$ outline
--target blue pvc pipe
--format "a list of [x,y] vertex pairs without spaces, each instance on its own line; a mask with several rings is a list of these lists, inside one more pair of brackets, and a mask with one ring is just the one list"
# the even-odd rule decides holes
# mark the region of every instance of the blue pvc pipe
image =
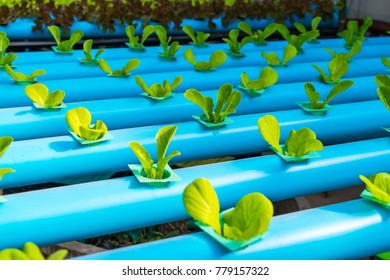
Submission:
[[[56,89],[64,90],[66,94],[65,102],[76,102],[80,101],[119,98],[134,96],[140,94],[140,88],[136,85],[134,75],[138,74],[137,69],[133,71],[133,76],[128,78],[113,78],[104,76],[97,78],[89,78],[69,80],[60,80],[44,81],[44,78],[38,80],[44,82],[51,92]],[[261,69],[260,67],[234,67],[236,68],[218,69],[212,72],[203,73],[195,71],[187,71],[145,74],[140,75],[148,85],[165,80],[172,82],[176,76],[181,75],[183,79],[182,83],[176,90],[176,92],[183,92],[190,88],[195,88],[201,91],[219,88],[224,83],[240,84],[240,76],[244,71],[253,79],[257,78]],[[278,83],[290,83],[303,82],[317,80],[318,76],[318,71],[312,67],[312,63],[292,63],[286,67],[274,69],[278,72],[279,78]],[[361,59],[353,61],[344,79],[386,73],[386,69],[379,58]],[[3,93],[0,97],[0,108],[25,106],[31,104],[29,99],[24,96],[24,86],[13,85],[10,80],[9,84],[2,85]],[[314,63],[327,71],[328,62],[317,62]]]
[[[7,188],[53,181],[68,178],[74,178],[126,170],[128,163],[138,162],[127,144],[131,141],[139,141],[153,155],[156,150],[154,137],[161,126],[143,127],[110,131],[114,138],[107,143],[89,147],[83,147],[70,136],[63,136],[14,142],[2,157],[2,166],[12,168],[17,171],[6,176],[2,181],[2,188]],[[388,135],[380,128],[389,126],[390,117],[387,109],[378,101],[366,102],[340,105],[334,110],[327,113],[326,117],[309,116],[301,110],[282,111],[272,113],[279,121],[281,128],[281,142],[285,141],[290,130],[308,127],[316,132],[317,136],[325,145],[373,138]],[[233,123],[220,130],[207,130],[195,121],[179,123],[177,131],[169,149],[181,151],[182,155],[174,160],[182,162],[231,155],[240,155],[268,150],[268,145],[261,137],[258,131],[257,119],[265,114],[256,114],[233,117]]]
[[[79,102],[66,104],[67,108],[62,110],[49,112],[37,110],[32,106],[7,108],[0,109],[0,125],[3,135],[11,136],[16,140],[22,140],[63,135],[67,130],[67,125],[65,121],[65,115],[68,110],[81,106],[86,107],[96,119],[103,119],[109,128],[113,130],[139,126],[144,126],[168,123],[188,121],[192,120],[191,115],[200,113],[200,109],[185,98],[183,94],[179,93],[172,98],[164,102],[155,102],[143,97],[120,98],[116,99]],[[295,102],[308,100],[302,82],[292,84],[277,84],[271,87],[260,97],[254,98],[242,91],[242,99],[237,109],[236,115],[242,115],[298,108]],[[361,77],[352,79],[356,84],[333,100],[330,104],[340,104],[378,99],[376,91],[377,86],[374,81],[374,77]],[[316,89],[324,98],[328,93],[331,87],[319,82],[312,82]],[[201,92],[205,95],[216,99],[217,90]]]
[[[0,205],[1,213],[0,220],[2,237],[0,241],[0,250],[7,247],[20,247],[27,239],[42,246],[91,237],[109,233],[138,228],[188,218],[182,203],[182,193],[187,184],[200,177],[206,177],[216,189],[222,209],[233,207],[239,198],[251,192],[261,192],[274,201],[315,193],[339,189],[360,184],[359,174],[368,175],[384,171],[383,166],[390,160],[390,144],[387,137],[371,140],[324,147],[320,157],[303,163],[285,163],[276,155],[264,156],[174,170],[182,180],[164,188],[155,188],[141,186],[134,177],[127,177],[68,186],[59,188],[16,194],[6,196],[8,202]],[[336,172],[339,176],[327,176]],[[157,213],[155,209],[164,209]],[[315,181],[311,178],[322,178]],[[113,251],[113,257],[117,254]]]
[[[224,248],[204,233],[189,234],[182,236],[143,244],[81,257],[75,259],[103,260],[192,260],[196,259],[201,260],[211,259],[216,260],[310,260],[361,259],[390,249],[390,236],[382,233],[390,231],[390,212],[382,207],[371,202],[360,199],[356,200],[278,216],[272,219],[268,230],[268,235],[262,240],[251,245],[245,249],[231,252]],[[368,243],[367,239],[370,235],[375,237]]]

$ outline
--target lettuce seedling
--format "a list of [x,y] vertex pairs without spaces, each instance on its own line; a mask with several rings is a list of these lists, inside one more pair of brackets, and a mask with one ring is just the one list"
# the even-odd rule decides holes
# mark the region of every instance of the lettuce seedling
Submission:
[[343,52],[338,54],[329,48],[325,47],[323,48],[332,54],[332,58],[340,57],[345,60],[345,61],[350,62],[353,57],[354,56],[360,52],[362,47],[362,43],[359,39],[352,47],[348,53]]
[[229,45],[229,53],[235,56],[244,56],[245,54],[240,52],[243,47],[248,43],[252,41],[252,40],[251,36],[247,36],[243,38],[242,39],[240,42],[238,41],[239,31],[238,29],[233,29],[232,31],[231,29],[228,35],[228,38],[221,39]]
[[[11,144],[13,142],[13,138],[8,136],[2,136],[4,137],[0,137],[0,157],[2,157],[5,152]],[[9,173],[15,172],[16,171],[10,168],[0,168],[0,180],[2,180],[3,176]],[[0,203],[6,202],[7,201],[4,197],[0,195]]]
[[0,66],[4,67],[6,65],[10,65],[11,67],[12,62],[16,60],[18,57],[12,52],[6,53],[6,51],[10,44],[10,41],[5,32],[0,32]]
[[149,36],[154,32],[154,27],[150,25],[146,26],[143,30],[141,40],[139,40],[139,36],[136,36],[135,32],[135,28],[134,25],[131,25],[127,26],[125,31],[129,41],[127,44],[131,50],[136,51],[141,51],[145,50],[144,43]]
[[390,68],[390,60],[384,56],[381,58],[382,65],[383,64],[385,67]]
[[156,136],[157,154],[157,163],[155,164],[149,153],[142,145],[135,141],[129,143],[130,147],[142,165],[144,171],[147,177],[151,179],[163,179],[164,171],[170,160],[176,156],[182,154],[178,151],[174,151],[166,156],[166,154],[169,145],[177,129],[177,126],[165,126],[159,130]]
[[62,249],[57,251],[53,253],[46,259],[37,245],[31,242],[26,242],[23,247],[22,250],[21,250],[14,248],[10,248],[0,251],[0,260],[63,260],[69,252],[65,249]]
[[53,108],[57,107],[61,105],[65,95],[64,91],[60,90],[57,90],[49,94],[49,90],[48,89],[44,84],[39,83],[37,84],[33,84],[26,86],[24,90],[25,90],[26,95],[35,103],[41,106],[48,108]]
[[241,76],[241,83],[242,87],[243,87],[250,90],[256,91],[268,88],[276,83],[278,79],[278,75],[276,71],[273,68],[269,67],[265,67],[261,71],[257,80],[250,80],[246,72],[242,73]]
[[341,32],[337,33],[338,36],[344,39],[346,48],[351,48],[358,40],[363,41],[365,40],[365,34],[371,26],[373,22],[372,18],[366,16],[363,23],[361,27],[359,28],[358,22],[356,20],[352,20],[348,21],[347,25],[347,29]]
[[241,22],[238,24],[238,28],[242,31],[247,34],[251,37],[253,43],[257,45],[263,45],[267,44],[267,43],[266,39],[272,35],[277,29],[277,25],[276,23],[272,23],[266,26],[263,31],[261,30],[252,31],[252,30],[249,24],[245,22]]
[[93,64],[91,63],[97,64],[98,62],[98,58],[105,50],[104,48],[100,48],[96,53],[94,57],[93,58],[91,52],[93,44],[93,40],[91,39],[87,40],[83,43],[83,53],[85,54],[85,58],[83,58],[82,57],[81,62],[88,63]]
[[210,33],[206,33],[199,31],[194,31],[192,27],[193,26],[187,25],[182,28],[182,29],[185,34],[187,34],[192,41],[192,44],[197,47],[206,47],[207,45],[206,40],[210,37]]
[[233,86],[230,84],[223,84],[219,89],[217,95],[217,103],[215,108],[213,111],[214,105],[212,98],[204,96],[198,91],[195,89],[190,89],[185,92],[184,95],[188,100],[197,105],[202,109],[206,118],[209,123],[213,123],[215,124],[223,122],[227,116],[231,114],[236,112],[235,108],[237,107],[241,100],[241,95],[239,91],[235,90],[233,92]]
[[298,53],[302,53],[303,51],[302,47],[305,42],[310,41],[318,37],[320,34],[318,30],[313,30],[297,35],[291,35],[289,30],[286,26],[282,24],[277,24],[277,29],[282,36],[288,43],[288,44],[292,45],[296,48]]
[[339,56],[337,56],[330,61],[328,65],[329,75],[330,76],[326,76],[326,75],[323,69],[322,69],[318,66],[313,64],[312,66],[320,73],[319,77],[318,77],[321,82],[328,83],[338,83],[342,76],[346,74],[349,68],[348,63],[346,60]]
[[286,66],[289,61],[294,58],[297,54],[297,49],[292,45],[287,45],[284,50],[283,56],[283,60],[281,61],[275,52],[265,53],[265,51],[262,51],[261,56],[266,59],[267,64],[271,66],[275,66],[278,67],[282,66]]
[[[322,18],[318,16],[314,18],[313,18],[311,22],[311,31],[319,31],[318,27],[322,19]],[[295,21],[294,26],[301,34],[305,34],[308,32],[309,32],[304,25],[298,22],[296,22]],[[320,35],[318,32],[318,36],[306,42],[312,42],[312,43],[317,41],[316,38]]]
[[330,91],[328,95],[325,100],[326,101],[319,101],[320,97],[320,94],[316,91],[314,86],[310,82],[306,82],[304,85],[306,94],[309,98],[310,102],[310,108],[313,109],[323,109],[331,100],[344,91],[351,87],[354,83],[353,81],[346,80],[336,84],[334,86]]
[[389,76],[388,76],[384,74],[377,74],[374,79],[375,83],[380,87],[390,87],[390,80]]
[[155,97],[166,97],[170,95],[174,89],[178,87],[181,83],[182,82],[182,78],[181,76],[177,76],[172,83],[172,85],[170,85],[168,81],[164,80],[163,84],[153,84],[149,87],[147,86],[141,77],[137,75],[136,78],[136,82],[142,89],[142,90],[150,96]]
[[158,25],[153,27],[159,39],[161,47],[163,48],[163,53],[160,53],[159,57],[163,59],[171,60],[175,59],[175,55],[179,50],[181,47],[178,41],[175,41],[171,42],[172,37],[167,38],[167,33],[165,28],[160,25]]
[[195,220],[203,224],[211,227],[215,233],[229,240],[242,241],[246,241],[266,232],[274,211],[272,203],[269,199],[262,194],[257,192],[246,195],[240,199],[233,209],[223,214],[221,218],[219,201],[216,192],[208,180],[204,178],[198,178],[188,185],[183,192],[183,204],[188,214]]
[[84,35],[83,31],[79,30],[74,31],[71,35],[69,39],[61,41],[61,32],[58,26],[54,25],[50,26],[48,26],[48,29],[54,38],[57,44],[57,47],[53,50],[56,50],[60,52],[69,53],[73,51],[73,49],[74,45],[82,39]]
[[184,58],[193,65],[195,70],[198,71],[208,71],[212,70],[217,67],[223,65],[226,60],[226,55],[223,51],[219,50],[217,50],[212,53],[208,62],[206,61],[196,62],[195,57],[191,48],[189,48],[185,51],[184,56]]
[[390,111],[390,87],[388,86],[381,86],[377,89],[377,93],[380,99],[389,111]]
[[274,116],[270,115],[266,115],[258,119],[258,126],[260,133],[263,137],[266,142],[276,151],[287,156],[298,157],[304,156],[310,152],[318,151],[323,149],[323,144],[316,138],[316,134],[308,128],[302,128],[297,131],[293,130],[292,129],[284,145],[284,150],[279,143],[280,139],[280,128],[279,124],[277,120]]
[[98,63],[100,69],[108,74],[108,76],[113,77],[126,77],[130,75],[130,71],[131,71],[138,67],[140,63],[140,60],[138,59],[130,59],[123,68],[118,70],[112,71],[111,67],[108,64],[103,58],[101,58]]
[[44,70],[37,70],[33,71],[31,75],[25,75],[24,73],[20,72],[14,72],[12,68],[8,65],[5,65],[5,70],[8,75],[16,82],[29,82],[33,83],[36,82],[36,77],[46,74],[46,71]]
[[367,178],[362,175],[359,176],[362,181],[366,184],[366,189],[378,200],[386,204],[390,203],[390,174],[386,173],[381,173],[375,174]]
[[96,121],[96,122],[93,126],[91,125],[92,117],[90,112],[86,108],[82,107],[78,107],[70,110],[66,113],[66,120],[72,132],[76,133],[78,137],[84,140],[90,140],[94,141],[100,139],[107,133],[108,129],[104,122],[100,120]]

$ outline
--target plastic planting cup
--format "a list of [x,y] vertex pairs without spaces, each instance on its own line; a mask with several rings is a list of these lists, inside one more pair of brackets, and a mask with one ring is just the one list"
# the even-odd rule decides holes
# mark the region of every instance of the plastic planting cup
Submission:
[[58,54],[63,54],[68,55],[73,54],[73,50],[67,51],[62,51],[58,49],[58,46],[52,46],[53,51]]
[[390,210],[390,203],[385,202],[378,199],[373,195],[366,189],[360,194],[361,197],[366,199],[377,203],[381,205],[385,208],[389,210]]
[[84,58],[79,58],[80,63],[81,63],[88,66],[97,66],[98,64],[98,60],[96,59],[94,59],[90,61],[88,61]]
[[263,46],[267,45],[267,41],[258,42],[252,41],[253,44],[257,46]]
[[173,92],[168,95],[163,97],[158,97],[152,96],[147,93],[143,92],[145,93],[141,93],[140,95],[153,100],[159,102],[165,101],[174,96]]
[[205,126],[210,129],[219,129],[223,127],[228,124],[233,122],[234,121],[227,117],[226,116],[223,122],[217,123],[212,123],[208,122],[206,115],[202,114],[197,114],[199,115],[192,115],[192,117]]
[[19,85],[25,86],[28,85],[32,84],[37,83],[37,80],[35,78],[32,80],[13,80],[14,84]]
[[310,106],[310,102],[296,102],[297,105],[301,107],[304,111],[312,115],[319,116],[325,115],[326,111],[332,110],[333,108],[327,104],[326,104],[324,108],[320,109],[311,109]]
[[146,184],[155,187],[164,187],[168,185],[172,182],[178,181],[182,180],[178,176],[171,168],[168,164],[164,170],[163,177],[162,179],[154,179],[148,178],[141,164],[129,164],[128,166],[133,173],[134,175],[140,183]]
[[131,51],[136,52],[142,52],[146,50],[146,48],[142,45],[137,47],[133,46],[131,46],[128,42],[124,43],[128,46]]
[[258,97],[262,95],[266,90],[267,89],[253,90],[248,88],[242,85],[239,85],[238,88],[239,88],[247,93],[253,97]]
[[232,52],[229,50],[228,49],[227,54],[231,57],[237,59],[247,56],[246,55],[245,53],[236,53]]
[[274,151],[284,160],[288,162],[302,162],[309,159],[314,158],[316,158],[320,156],[317,152],[310,152],[303,156],[296,157],[294,156],[289,156],[285,155],[286,149],[285,145],[280,145],[282,149],[282,153],[278,152],[274,147],[270,146],[270,148]]
[[113,139],[113,136],[109,133],[107,132],[102,138],[95,140],[86,140],[81,138],[73,131],[69,129],[70,130],[68,130],[71,134],[80,144],[85,145],[89,145],[91,146],[100,144],[103,142]]
[[62,109],[62,108],[66,108],[66,106],[63,102],[59,105],[54,107],[49,107],[40,105],[34,102],[33,103],[34,107],[39,110],[52,111],[56,111]]
[[[198,221],[195,221],[195,224],[207,234],[223,246],[232,251],[243,249],[247,247],[251,244],[265,237],[266,233],[261,234],[254,237],[248,240],[242,241],[231,240],[224,237],[216,233],[212,227],[204,224]],[[223,227],[223,220],[222,218],[224,214],[229,212],[233,210],[235,208],[231,208],[227,210],[220,213],[219,217],[220,219],[222,229]]]
[[[0,65],[0,70],[4,70],[5,69],[5,65]],[[14,69],[17,67],[13,65],[8,65],[10,66],[10,68]]]
[[176,59],[176,57],[172,56],[165,56],[162,52],[161,54],[160,52],[158,57],[162,60],[167,61],[175,61]]
[[108,77],[119,78],[127,78],[132,74],[129,73],[124,75],[111,74],[107,74]]
[[209,46],[210,45],[206,43],[198,44],[193,42],[189,42],[189,44],[194,46],[198,48],[205,48]]

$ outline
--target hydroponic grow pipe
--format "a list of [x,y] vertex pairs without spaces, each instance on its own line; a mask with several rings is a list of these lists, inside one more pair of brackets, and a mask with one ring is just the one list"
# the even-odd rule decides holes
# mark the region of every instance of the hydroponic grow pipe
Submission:
[[[72,62],[63,62],[44,64],[35,64],[19,65],[15,71],[26,73],[31,73],[35,70],[40,69],[44,69],[47,73],[38,79],[43,81],[59,79],[81,78],[88,77],[100,77],[106,74],[97,66],[87,66],[80,63],[76,59]],[[160,72],[193,71],[193,65],[186,61],[181,51],[177,56],[177,60],[172,65],[172,67],[167,67],[167,62],[160,60],[157,56],[153,57],[140,58],[140,65],[133,71],[139,74]],[[232,58],[228,56],[224,64],[217,69],[225,68],[242,67],[252,66],[263,67],[267,66],[266,60],[260,55],[260,51],[248,52],[246,56],[240,59]],[[297,56],[290,62],[295,64],[302,63],[317,63],[321,61],[328,63],[332,58],[330,53],[323,49],[309,49],[305,54]],[[383,56],[390,55],[389,46],[373,46],[365,48],[365,52],[362,52],[360,58],[365,59],[369,58],[379,60]],[[120,69],[126,64],[130,58],[107,61],[113,70]],[[197,61],[209,61],[210,53],[206,55],[200,55],[196,57]],[[7,74],[0,77],[0,83],[10,83],[10,78]],[[283,51],[275,51],[279,57],[283,57]],[[355,62],[357,58],[354,59],[350,66],[351,68],[355,67]],[[334,50],[339,53],[343,50],[339,48]]]
[[[314,193],[339,189],[361,184],[359,174],[369,175],[384,171],[383,166],[390,158],[390,144],[387,138],[371,140],[324,147],[320,157],[304,163],[285,164],[277,155],[264,156],[175,170],[182,180],[164,188],[142,187],[134,177],[119,178],[18,194],[7,195],[8,202],[1,205],[2,214],[0,218],[1,229],[0,250],[7,247],[20,247],[27,239],[43,246],[72,240],[76,240],[104,234],[143,227],[188,218],[182,203],[182,194],[185,187],[196,178],[206,177],[216,189],[222,209],[226,209],[235,205],[239,198],[251,192],[261,192],[273,201],[281,200]],[[338,176],[327,176],[337,171]],[[313,182],[313,178],[320,178]],[[160,209],[157,214],[155,209]]]
[[[67,110],[81,106],[88,108],[95,119],[104,120],[106,124],[111,130],[142,126],[188,121],[192,120],[191,115],[201,113],[200,108],[196,106],[185,98],[183,94],[179,93],[172,98],[164,102],[155,102],[143,97],[120,98],[116,99],[66,103],[67,108],[57,111],[48,111],[36,110],[33,106],[6,108],[0,110],[0,124],[2,135],[12,136],[16,140],[50,137],[63,135],[67,128],[65,117]],[[308,100],[301,82],[296,84],[277,84],[271,87],[259,98],[254,98],[243,92],[241,101],[235,115],[241,115],[275,111],[298,108],[295,102]],[[356,84],[333,100],[331,104],[339,104],[379,99],[376,90],[377,86],[374,81],[374,77],[361,77],[352,79]],[[316,89],[323,96],[329,93],[330,87],[320,82],[312,82]],[[216,100],[217,90],[202,91],[204,95],[209,96]]]
[[[204,233],[197,233],[131,246],[124,248],[80,257],[75,259],[134,260],[183,260],[196,259],[203,260],[207,259],[220,260],[310,260],[316,259],[323,260],[347,259],[348,260],[365,258],[390,249],[390,235],[384,234],[390,230],[390,212],[381,206],[362,199],[356,200],[277,216],[272,219],[268,230],[268,234],[265,238],[245,249],[231,252],[227,250]],[[374,237],[368,243],[367,238],[370,236]]]
[[[14,142],[2,157],[2,167],[10,167],[17,171],[6,176],[2,181],[2,188],[8,188],[47,182],[126,170],[127,164],[138,162],[128,145],[129,141],[139,141],[153,156],[156,152],[155,141],[155,135],[162,125],[110,131],[114,138],[108,142],[99,145],[86,147],[81,145],[70,136],[63,136],[20,141]],[[317,136],[325,145],[381,137],[388,134],[381,128],[389,126],[390,120],[390,115],[387,109],[378,101],[337,105],[336,109],[327,113],[326,117],[318,117],[305,114],[302,110],[280,111],[271,113],[279,120],[281,128],[281,142],[284,142],[291,130],[307,127],[316,132]],[[195,121],[179,123],[177,131],[170,146],[170,150],[179,150],[183,154],[179,157],[175,158],[176,162],[181,162],[216,157],[249,154],[269,150],[268,144],[261,137],[258,131],[257,122],[264,113],[232,117],[235,122],[219,130],[207,130]]]
[[[43,78],[38,80],[46,85],[50,91],[60,89],[66,92],[65,102],[73,102],[89,100],[107,99],[127,97],[138,95],[142,91],[136,83],[134,76],[139,74],[135,68],[132,77],[126,78],[114,78],[108,77],[102,72],[101,77],[64,80],[59,80],[45,81]],[[245,71],[251,79],[257,79],[261,70],[261,67],[235,67],[237,68],[218,69],[212,72],[203,73],[192,70],[187,71],[145,74],[140,75],[148,86],[154,83],[161,83],[165,80],[172,82],[177,75],[182,75],[183,81],[175,91],[178,92],[183,92],[190,88],[195,88],[200,91],[205,90],[218,89],[223,83],[231,83],[235,86],[240,85],[240,75]],[[278,72],[279,77],[278,84],[304,82],[317,80],[318,76],[318,71],[313,68],[311,63],[292,64],[286,67],[274,69]],[[0,96],[0,108],[30,105],[30,100],[24,96],[24,87],[12,84],[12,80],[8,82],[10,83],[1,85],[2,89],[2,93]],[[353,65],[343,79],[365,76],[375,75],[381,73],[386,73],[385,67],[379,58],[374,59],[362,59],[353,61]],[[327,62],[316,62],[315,64],[326,70],[328,66]]]
[[[44,64],[70,62],[78,61],[78,58],[84,58],[83,50],[74,50],[73,55],[61,55],[57,54],[53,51],[25,52],[20,52],[16,53],[19,58],[13,63],[18,66],[32,64]],[[160,46],[147,46],[145,51],[140,53],[136,53],[129,50],[129,48],[124,47],[125,39],[122,48],[109,48],[100,56],[107,60],[124,59],[136,58],[157,57],[162,50]],[[343,47],[344,40],[340,39],[320,39],[318,44],[310,44],[306,43],[303,47],[305,55],[298,55],[294,60],[305,59],[309,54],[313,55],[320,61],[323,57],[317,54],[315,50],[323,50],[323,47],[328,47],[338,53],[350,51]],[[360,54],[356,54],[356,58],[370,57],[374,56],[389,55],[389,51],[385,48],[390,44],[390,37],[373,37],[365,40]],[[253,44],[248,44],[241,49],[245,53],[257,52],[259,55],[263,50],[267,52],[278,50],[280,53],[288,43],[282,39],[278,41],[270,41],[266,46],[256,46]],[[197,48],[190,45],[182,45],[182,49],[175,55],[178,57],[182,56],[184,52],[187,48],[191,48],[196,57],[199,55],[209,55],[216,50],[225,50],[229,48],[226,43],[210,43],[208,48]],[[379,53],[371,50],[378,48]],[[93,56],[97,49],[93,49],[92,54]],[[240,63],[243,58],[239,59]]]

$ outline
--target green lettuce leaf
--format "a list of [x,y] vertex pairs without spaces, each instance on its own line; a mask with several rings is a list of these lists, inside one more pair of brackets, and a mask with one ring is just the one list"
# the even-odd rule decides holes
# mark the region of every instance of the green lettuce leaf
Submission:
[[274,116],[270,115],[266,115],[258,119],[258,128],[260,133],[266,142],[275,149],[279,152],[282,153],[282,151],[281,147],[279,143],[280,139],[280,128],[279,124],[277,120]]
[[369,179],[361,175],[359,176],[360,178],[366,185],[367,190],[377,199],[386,203],[390,203],[390,174],[386,173],[379,173],[370,177]]
[[316,139],[316,134],[311,130],[307,128],[303,128],[297,131],[292,130],[285,143],[286,149],[285,155],[290,156],[298,157],[303,156],[310,152],[322,150],[324,145],[320,141]]

